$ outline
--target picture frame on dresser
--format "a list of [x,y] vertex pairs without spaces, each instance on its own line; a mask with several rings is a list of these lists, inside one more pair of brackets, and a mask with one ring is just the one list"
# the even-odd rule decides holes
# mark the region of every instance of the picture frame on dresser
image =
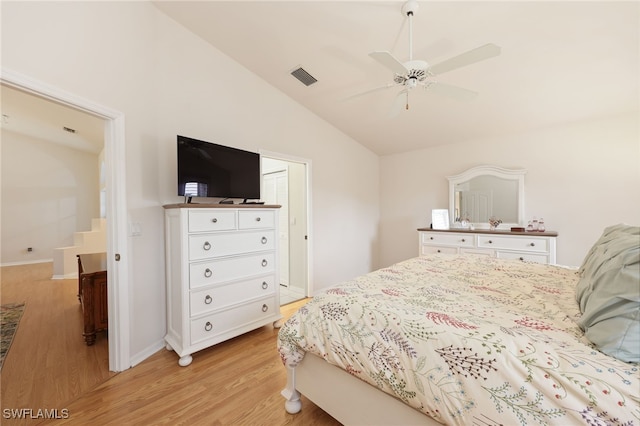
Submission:
[[449,211],[446,209],[432,209],[432,229],[443,230],[449,230]]

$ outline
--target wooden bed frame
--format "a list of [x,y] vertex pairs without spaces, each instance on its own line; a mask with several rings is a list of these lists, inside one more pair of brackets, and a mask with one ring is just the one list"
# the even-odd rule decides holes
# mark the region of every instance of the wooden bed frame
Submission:
[[281,393],[286,399],[285,408],[288,413],[294,414],[299,412],[302,407],[300,397],[301,393],[341,423],[347,425],[415,425],[441,425],[438,422],[402,402],[398,399],[374,387],[341,369],[330,364],[314,354],[307,353],[300,364],[296,368],[287,367],[287,386]]

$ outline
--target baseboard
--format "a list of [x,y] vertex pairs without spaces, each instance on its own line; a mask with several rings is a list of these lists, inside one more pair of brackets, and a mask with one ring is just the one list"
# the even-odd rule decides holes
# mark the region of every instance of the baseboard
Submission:
[[52,280],[59,280],[74,279],[78,279],[78,275],[77,271],[69,274],[63,275],[56,274],[51,277]]
[[130,357],[131,368],[142,362],[160,350],[164,350],[166,345],[164,339],[162,339],[154,343],[135,355]]
[[26,265],[44,263],[52,263],[54,259],[41,259],[39,260],[24,261],[14,262],[0,263],[0,267],[11,266],[15,266]]

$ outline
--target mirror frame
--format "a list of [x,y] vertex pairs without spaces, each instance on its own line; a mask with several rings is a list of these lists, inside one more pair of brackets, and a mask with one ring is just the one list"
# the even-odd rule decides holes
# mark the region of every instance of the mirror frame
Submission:
[[[456,185],[467,181],[475,177],[486,175],[493,176],[504,179],[517,181],[518,191],[518,198],[517,202],[518,208],[518,223],[502,223],[499,228],[504,228],[509,229],[513,226],[524,226],[525,220],[525,213],[524,208],[525,204],[524,183],[524,177],[527,171],[526,169],[507,169],[495,166],[483,165],[471,168],[457,175],[447,176],[449,183],[449,206],[450,220],[455,221],[455,189]],[[489,223],[470,223],[477,229],[489,229]]]

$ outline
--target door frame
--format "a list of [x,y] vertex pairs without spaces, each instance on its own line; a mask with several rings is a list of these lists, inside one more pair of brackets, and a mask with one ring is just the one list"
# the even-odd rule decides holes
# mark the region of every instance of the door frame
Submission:
[[313,281],[313,264],[311,259],[313,259],[312,244],[313,239],[312,234],[312,199],[311,190],[312,186],[311,182],[312,168],[311,160],[286,154],[279,153],[260,149],[259,153],[262,157],[266,157],[278,160],[303,164],[305,167],[305,188],[306,198],[305,202],[307,229],[306,256],[306,281],[305,296],[308,297],[312,295],[314,290]]
[[43,82],[3,67],[0,76],[0,83],[18,90],[76,109],[103,119],[105,123],[104,145],[106,186],[106,208],[107,238],[108,307],[109,371],[118,372],[130,368],[130,331],[128,265],[126,187],[125,170],[125,117],[123,113],[78,96]]

